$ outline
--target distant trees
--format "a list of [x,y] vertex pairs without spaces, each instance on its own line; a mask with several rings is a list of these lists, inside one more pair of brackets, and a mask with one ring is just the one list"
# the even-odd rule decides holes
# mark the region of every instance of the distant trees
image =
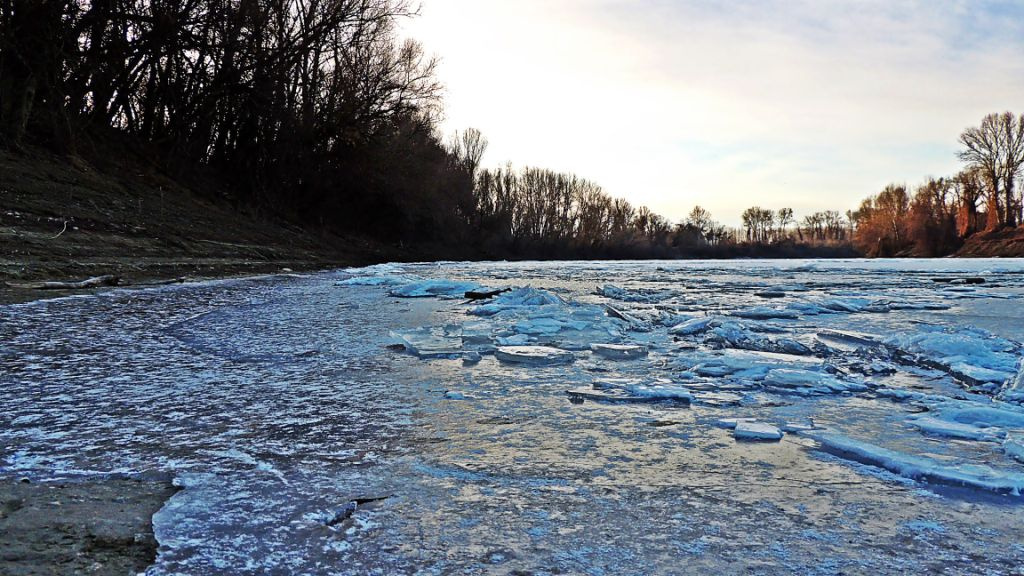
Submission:
[[767,243],[772,233],[775,216],[773,211],[756,206],[746,209],[741,215],[743,226],[745,230],[747,241],[755,243]]

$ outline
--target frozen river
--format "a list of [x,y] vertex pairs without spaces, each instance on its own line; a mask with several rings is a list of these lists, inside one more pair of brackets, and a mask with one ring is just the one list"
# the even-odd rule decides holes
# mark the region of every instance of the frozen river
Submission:
[[[72,297],[0,308],[0,478],[87,477],[106,474],[167,474],[184,488],[153,518],[161,554],[147,574],[666,574],[693,573],[836,574],[1014,574],[1024,566],[1024,351],[1024,260],[824,261],[461,263],[380,266],[303,276],[286,275]],[[467,302],[462,293],[514,288],[487,300]]]

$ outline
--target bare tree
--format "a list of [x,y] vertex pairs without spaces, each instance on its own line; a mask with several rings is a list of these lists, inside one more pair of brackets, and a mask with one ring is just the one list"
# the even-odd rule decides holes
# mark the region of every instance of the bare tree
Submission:
[[487,148],[488,142],[481,132],[475,128],[468,128],[460,132],[455,132],[450,139],[448,147],[450,151],[462,167],[475,177]]
[[1009,112],[986,115],[978,127],[970,127],[961,134],[959,139],[963,147],[958,156],[980,172],[988,182],[987,202],[988,218],[987,229],[991,230],[1001,226],[1015,226],[1018,220],[1018,211],[1014,187],[1024,165],[1024,116],[1018,117]]

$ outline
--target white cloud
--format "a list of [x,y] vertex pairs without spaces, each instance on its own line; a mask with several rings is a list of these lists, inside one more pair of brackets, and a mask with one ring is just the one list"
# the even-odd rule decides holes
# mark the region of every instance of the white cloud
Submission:
[[424,0],[421,17],[409,24],[407,32],[442,57],[441,78],[448,88],[446,129],[479,127],[492,143],[485,162],[537,165],[576,173],[602,184],[608,192],[679,219],[696,203],[706,206],[719,219],[733,224],[748,205],[793,206],[798,213],[824,209],[847,210],[889,181],[916,182],[926,175],[956,171],[956,135],[988,113],[1024,104],[1024,10],[1008,3],[954,2],[701,1],[525,0]]

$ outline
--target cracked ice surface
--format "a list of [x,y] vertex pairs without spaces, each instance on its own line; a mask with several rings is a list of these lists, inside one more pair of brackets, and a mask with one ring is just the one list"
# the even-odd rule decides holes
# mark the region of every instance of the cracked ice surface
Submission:
[[[1024,562],[1020,497],[1012,495],[1023,473],[1024,408],[1014,402],[1024,328],[1024,262],[1003,260],[943,261],[627,262],[385,265],[302,277],[272,277],[109,293],[0,308],[0,476],[167,473],[183,488],[154,519],[162,551],[150,574],[578,573],[585,574],[769,573],[1011,573]],[[468,303],[456,297],[465,287],[514,288],[488,301]],[[931,276],[985,276],[984,285],[936,285]],[[735,427],[741,434],[787,432],[778,442],[737,442]],[[574,359],[564,364],[500,361],[496,350],[516,357]]]

